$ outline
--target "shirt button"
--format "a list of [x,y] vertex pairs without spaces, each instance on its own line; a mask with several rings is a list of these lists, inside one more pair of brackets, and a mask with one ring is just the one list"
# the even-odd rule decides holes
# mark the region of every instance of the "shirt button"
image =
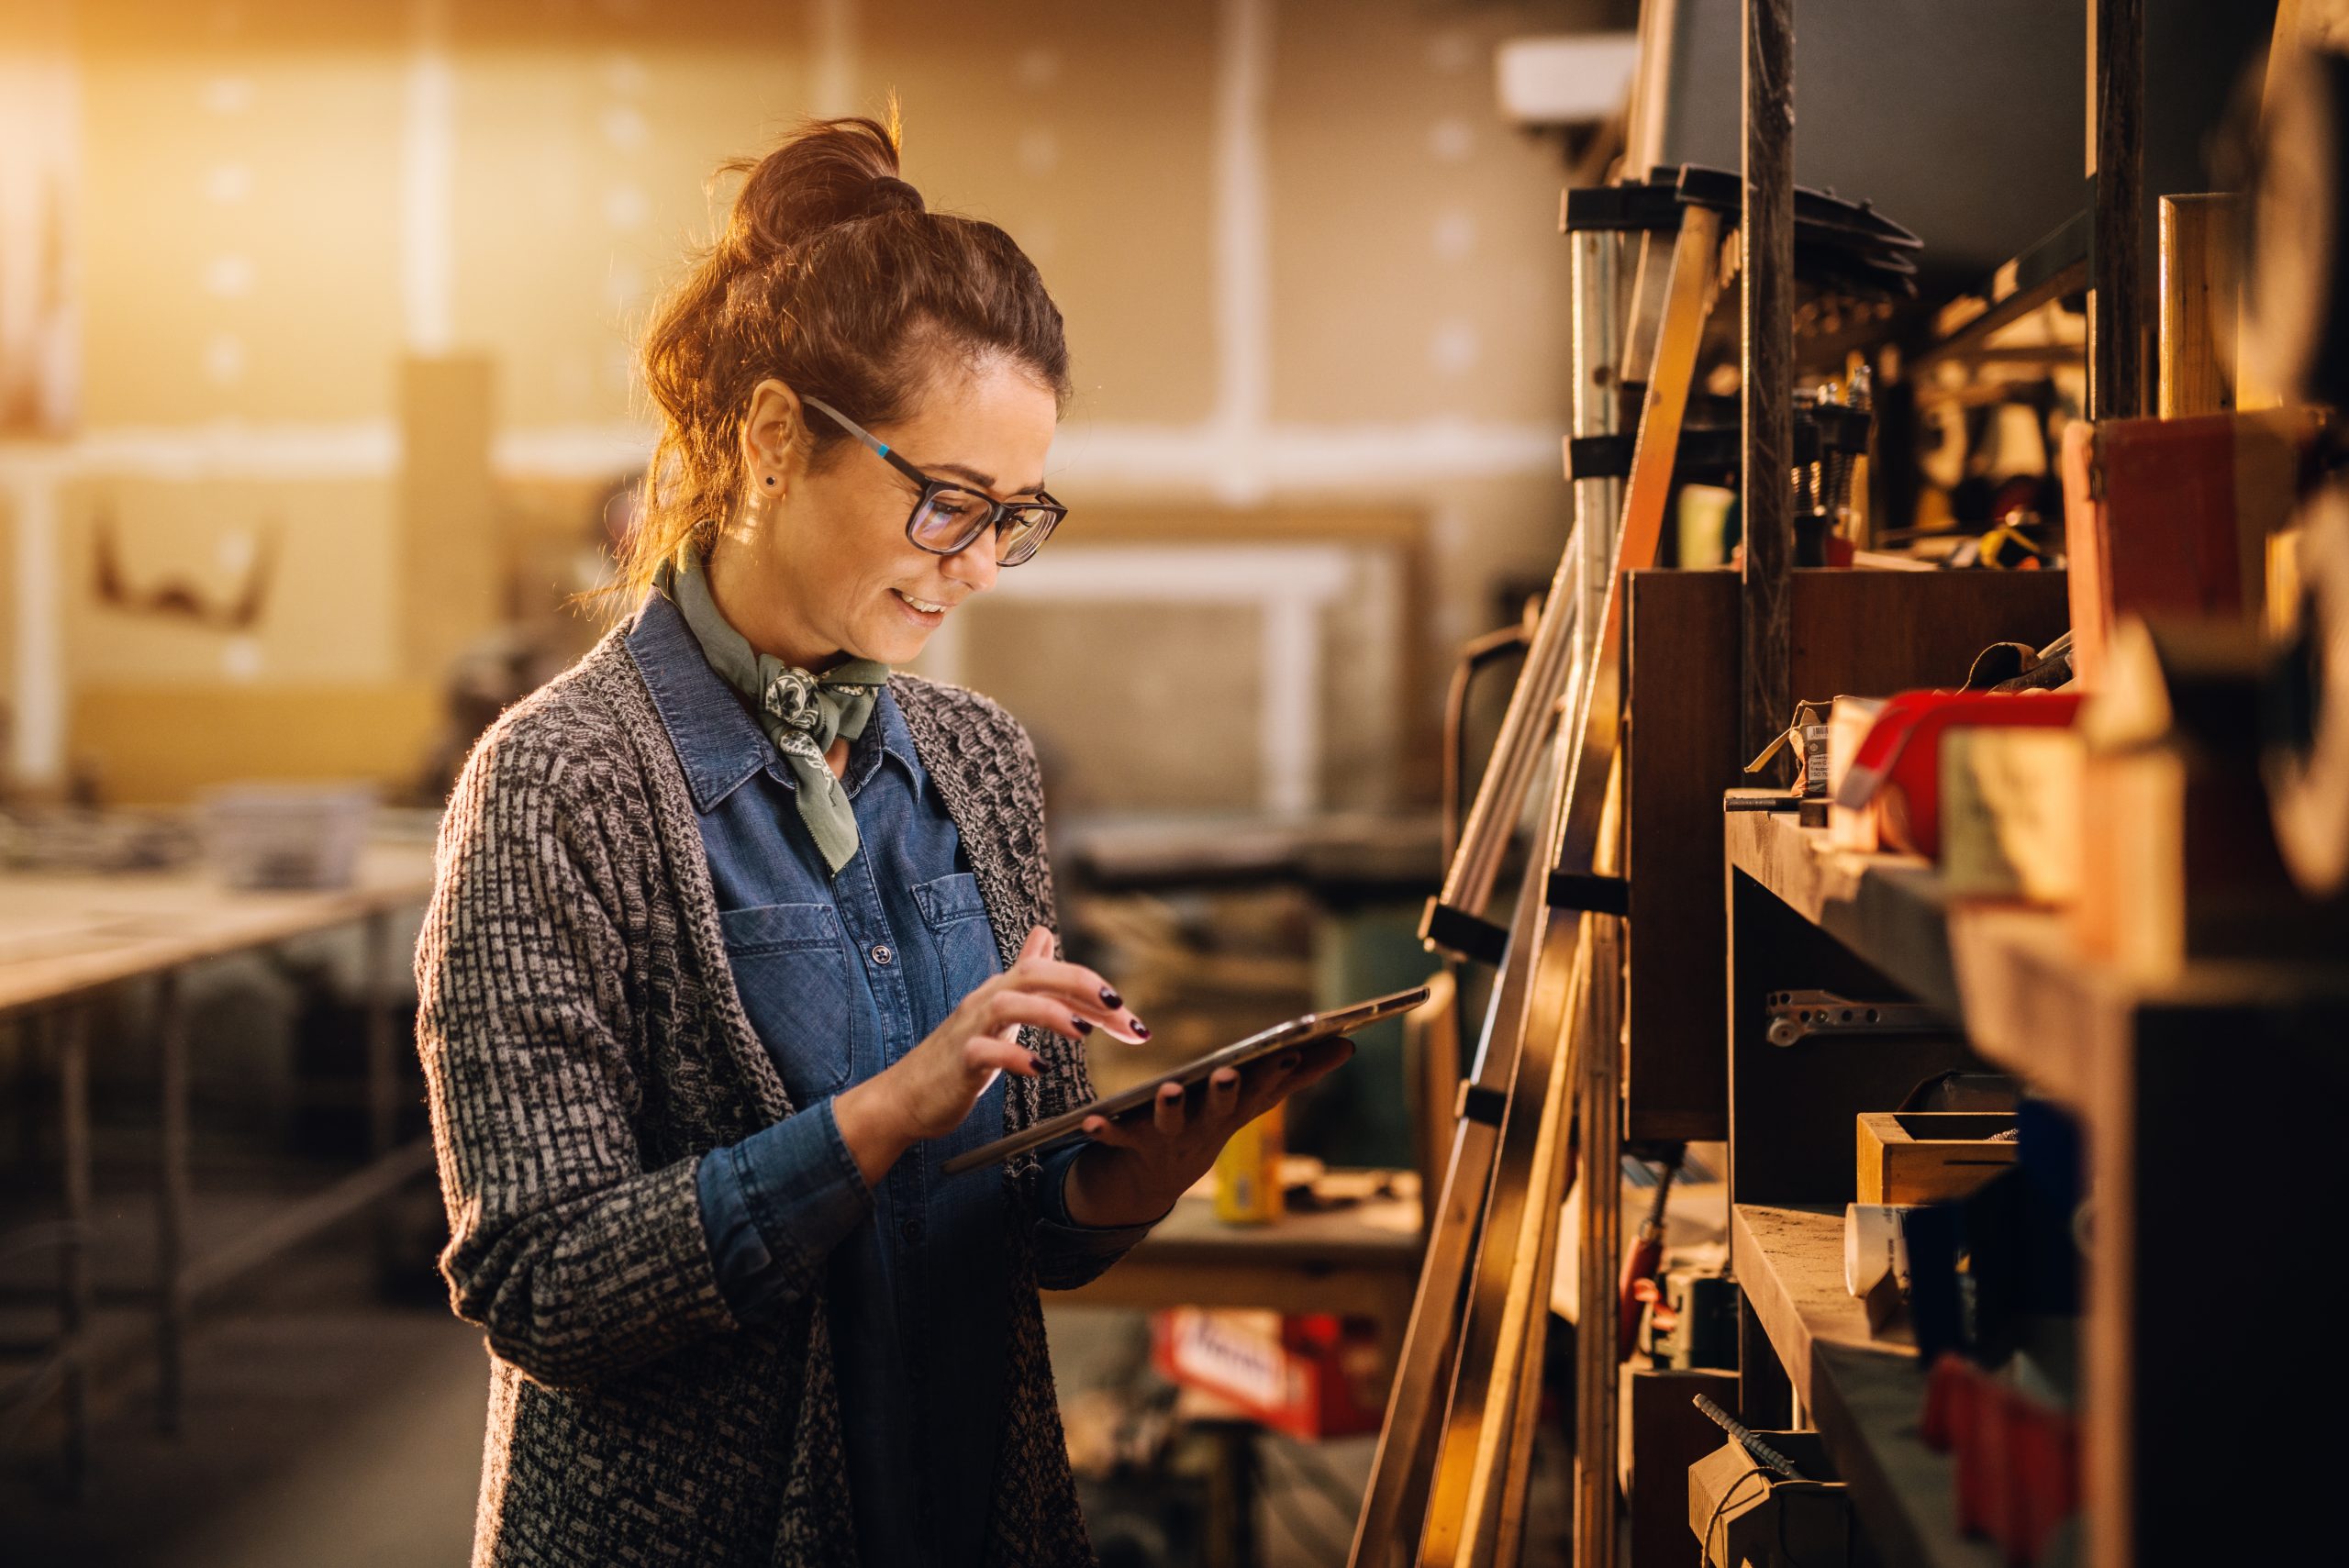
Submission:
[[885,944],[876,944],[870,951],[870,957],[876,965],[886,966],[893,962],[895,955],[892,949]]
[[921,1229],[919,1219],[907,1217],[901,1223],[901,1234],[905,1241],[910,1243],[918,1242]]

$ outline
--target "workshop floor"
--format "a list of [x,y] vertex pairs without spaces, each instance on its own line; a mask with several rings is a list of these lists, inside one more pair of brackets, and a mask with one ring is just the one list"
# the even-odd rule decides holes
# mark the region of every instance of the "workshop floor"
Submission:
[[[0,1419],[0,1552],[11,1568],[402,1568],[462,1563],[467,1557],[478,1472],[486,1370],[478,1335],[434,1306],[393,1307],[373,1296],[362,1249],[325,1244],[310,1250],[239,1314],[205,1318],[191,1347],[184,1437],[166,1438],[154,1431],[151,1373],[137,1367],[100,1386],[93,1491],[78,1505],[58,1496],[50,1418]],[[1261,1568],[1319,1568],[1341,1556],[1350,1520],[1323,1491],[1330,1484],[1358,1495],[1368,1473],[1372,1443],[1367,1438],[1316,1445],[1308,1457],[1325,1475],[1322,1489],[1302,1485],[1297,1460],[1286,1451],[1267,1457],[1257,1532]],[[1063,1388],[1079,1389],[1124,1376],[1140,1324],[1124,1314],[1065,1310],[1052,1314],[1054,1353]],[[1548,1547],[1563,1525],[1562,1490],[1546,1468],[1537,1485],[1528,1568],[1561,1561]]]

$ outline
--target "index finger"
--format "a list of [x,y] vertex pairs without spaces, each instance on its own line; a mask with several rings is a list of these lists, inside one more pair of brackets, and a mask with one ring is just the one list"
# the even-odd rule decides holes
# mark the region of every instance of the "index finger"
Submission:
[[1085,966],[1040,956],[1030,957],[1024,951],[1011,972],[1023,989],[1039,989],[1050,992],[1090,1009],[1116,1012],[1125,1007],[1122,996],[1099,973]]

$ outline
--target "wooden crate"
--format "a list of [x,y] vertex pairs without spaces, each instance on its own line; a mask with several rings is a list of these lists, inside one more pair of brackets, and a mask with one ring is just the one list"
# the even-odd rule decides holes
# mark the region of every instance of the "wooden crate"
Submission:
[[2015,1127],[2012,1114],[1976,1112],[1887,1112],[1859,1114],[1856,1118],[1858,1201],[1864,1204],[1922,1204],[1963,1197],[2015,1162],[2020,1146],[2010,1140],[1994,1140],[1994,1135]]

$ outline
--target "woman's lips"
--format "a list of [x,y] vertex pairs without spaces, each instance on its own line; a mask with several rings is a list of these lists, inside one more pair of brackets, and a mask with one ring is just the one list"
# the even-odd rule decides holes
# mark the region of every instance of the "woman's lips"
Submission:
[[926,609],[901,591],[891,589],[892,594],[899,602],[903,611],[922,627],[933,628],[941,624],[947,608]]

